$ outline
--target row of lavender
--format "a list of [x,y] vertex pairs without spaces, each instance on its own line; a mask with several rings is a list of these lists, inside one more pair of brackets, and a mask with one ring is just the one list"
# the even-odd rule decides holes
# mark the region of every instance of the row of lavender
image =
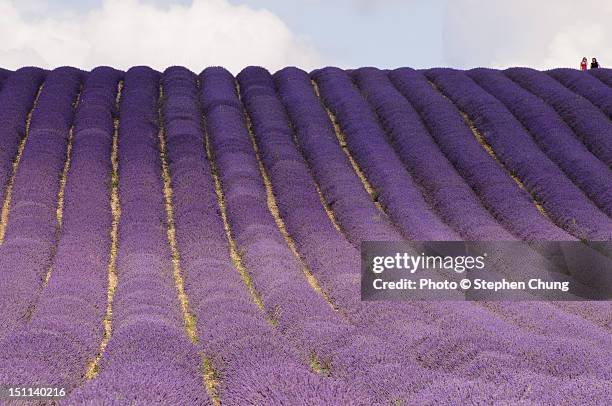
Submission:
[[[351,245],[368,238],[370,228],[377,238],[393,240],[438,228],[445,238],[492,238],[497,234],[534,239],[546,232],[570,239],[536,210],[531,201],[502,170],[499,174],[531,210],[534,221],[513,229],[521,213],[501,202],[481,178],[465,183],[458,177],[472,170],[458,154],[427,142],[408,144],[428,130],[438,138],[463,130],[465,146],[484,153],[450,102],[439,95],[419,72],[393,72],[392,82],[413,79],[409,93],[418,89],[440,98],[437,105],[416,106],[420,119],[381,72],[361,70],[352,74],[328,69],[314,74],[323,99],[337,116],[354,156],[377,189],[384,213],[380,213],[363,188],[336,140],[334,130],[305,73],[291,68],[272,77],[263,70],[247,69],[239,77],[241,95],[254,128],[250,135],[231,75],[214,67],[200,75],[200,93],[193,73],[178,69],[168,71],[162,76],[147,69],[132,69],[126,77],[126,93],[120,113],[120,190],[123,213],[120,225],[119,287],[113,309],[113,337],[103,358],[101,376],[74,393],[72,400],[97,399],[178,400],[205,401],[197,351],[204,352],[219,380],[222,402],[290,401],[304,397],[326,399],[338,396],[365,402],[404,399],[414,392],[414,400],[441,396],[436,386],[445,378],[455,396],[470,387],[472,397],[485,396],[501,382],[495,371],[500,358],[508,359],[507,374],[515,374],[519,365],[529,373],[511,383],[525,386],[530,379],[539,382],[531,397],[550,396],[555,385],[580,400],[590,392],[572,389],[576,382],[566,377],[585,373],[595,386],[610,376],[602,361],[610,355],[596,347],[609,347],[609,334],[584,321],[546,306],[503,306],[490,313],[471,305],[451,307],[441,305],[367,306],[357,301],[358,255]],[[99,185],[108,174],[109,136],[112,132],[112,103],[119,72],[101,70],[89,73],[75,120],[74,157],[67,181],[65,219],[59,246],[56,241],[58,228],[54,217],[55,195],[47,193],[39,199],[46,209],[31,217],[48,223],[46,262],[26,264],[25,277],[39,275],[55,260],[52,274],[41,298],[49,312],[33,309],[32,322],[20,331],[18,312],[32,307],[37,301],[17,302],[5,343],[9,349],[24,333],[25,342],[49,342],[49,336],[39,336],[41,327],[69,332],[79,323],[90,325],[77,348],[66,347],[65,337],[53,342],[69,359],[45,361],[43,371],[66,370],[54,378],[71,386],[78,384],[86,360],[95,355],[105,299],[105,254],[108,250],[108,193]],[[195,347],[187,340],[172,278],[170,252],[164,237],[166,223],[159,161],[158,80],[165,90],[162,109],[174,197],[176,229],[187,293],[198,322],[199,342]],[[247,289],[229,260],[226,241],[233,236],[264,305],[263,313],[249,300]],[[456,203],[437,179],[428,184],[427,171],[434,168],[456,178]],[[75,307],[80,322],[60,321],[52,303],[57,295]],[[216,197],[203,143],[204,126],[210,138],[209,156],[222,185],[221,199]],[[301,257],[295,259],[270,211],[270,198],[278,208],[278,213]],[[432,108],[446,109],[456,126],[446,128],[426,118]],[[410,224],[397,221],[410,205],[396,185],[403,185],[418,203]],[[544,334],[527,328],[544,312],[553,320]],[[66,156],[42,160],[48,173],[60,173]],[[332,226],[317,195],[317,184],[325,202],[337,216],[339,231]],[[310,288],[302,274],[305,267],[323,288],[323,295]],[[518,395],[514,387],[506,386],[494,392],[497,399],[510,399]],[[327,370],[325,379],[306,368],[310,357]],[[38,354],[24,364],[24,376],[32,376],[33,365],[48,357]],[[158,369],[182,382],[179,392],[169,380],[154,379]],[[94,271],[93,284],[83,291],[80,274]],[[162,341],[173,341],[172,354],[163,352],[152,359]],[[99,214],[100,224],[87,227],[86,209]],[[226,233],[217,211],[226,209],[231,233]],[[136,370],[149,385],[138,388],[130,377]],[[91,241],[84,254],[75,254],[76,241]],[[465,323],[474,340],[481,345],[465,347]],[[65,152],[65,139],[49,143],[49,149]],[[354,79],[376,110],[370,110],[350,78]],[[580,353],[575,359],[554,357],[555,351]],[[444,358],[448,348],[462,348],[451,361]],[[78,301],[86,295],[95,298],[92,309]],[[23,293],[37,297],[34,278]],[[388,183],[376,172],[393,173],[395,183]],[[524,357],[533,348],[542,349],[534,361]],[[430,218],[435,227],[419,226],[419,218]],[[376,340],[387,344],[375,350],[365,344]],[[66,120],[58,133],[66,138],[70,122]],[[472,217],[463,225],[454,210]],[[346,203],[348,193],[354,194],[359,206]],[[201,128],[198,95],[206,122]],[[271,186],[261,182],[260,170],[271,180]],[[28,169],[31,155],[24,153],[22,163]],[[49,190],[57,189],[59,183],[48,180]],[[23,188],[15,177],[16,197]],[[411,148],[424,147],[421,154],[411,154]],[[125,348],[137,348],[136,354],[125,354]],[[92,177],[94,186],[78,181]],[[477,155],[497,166],[485,153]],[[500,155],[504,166],[513,161]],[[251,135],[260,155],[254,154]],[[39,108],[46,106],[43,92]],[[605,388],[594,396],[606,396]],[[286,292],[302,299],[300,304]],[[394,228],[387,219],[400,223]]]
[[[78,385],[89,361],[97,352],[103,329],[102,323],[106,301],[106,259],[109,249],[108,231],[111,222],[107,188],[113,127],[114,102],[120,73],[112,69],[98,68],[89,73],[84,83],[78,109],[74,117],[73,157],[70,164],[71,168],[66,184],[62,236],[52,261],[50,278],[38,300],[27,324],[23,321],[18,328],[8,334],[1,344],[0,381],[4,383],[30,382],[35,385],[64,385],[69,389]],[[65,125],[59,133],[49,137],[47,148],[61,150],[65,148],[65,140],[60,137],[68,131]],[[43,269],[35,267],[31,258],[25,258],[23,267],[14,271],[33,278]],[[57,72],[51,72],[45,84],[45,92],[51,91]],[[24,293],[31,299],[37,290],[33,279]],[[35,120],[27,143],[34,142],[36,126]],[[44,109],[46,97],[43,93],[37,108]],[[59,172],[59,161],[54,168],[43,168],[52,175],[52,170]],[[70,93],[64,103],[66,109],[71,106]],[[64,87],[56,88],[55,92],[62,92],[67,83],[60,83]],[[16,288],[12,285],[9,289],[9,299]],[[55,213],[54,209],[46,206],[47,213]],[[32,212],[32,221],[39,216]]]
[[[51,266],[56,244],[56,233],[59,226],[56,216],[57,201],[60,185],[57,179],[65,163],[68,137],[74,113],[74,107],[84,73],[75,69],[67,68],[56,70],[48,75],[32,115],[27,115],[35,101],[36,93],[44,76],[39,70],[24,70],[10,76],[9,81],[15,76],[16,84],[23,86],[24,95],[18,95],[14,101],[8,103],[6,127],[6,155],[12,154],[5,162],[5,171],[13,166],[9,164],[16,155],[19,160],[18,170],[13,178],[6,194],[10,199],[8,210],[8,219],[3,217],[4,237],[1,251],[2,261],[0,265],[0,289],[8,294],[4,295],[0,304],[0,338],[10,332],[12,328],[27,321],[28,311],[34,304],[41,282]],[[7,83],[3,95],[18,94],[19,90]],[[27,147],[18,154],[19,144],[26,137]],[[10,175],[6,174],[7,183]]]

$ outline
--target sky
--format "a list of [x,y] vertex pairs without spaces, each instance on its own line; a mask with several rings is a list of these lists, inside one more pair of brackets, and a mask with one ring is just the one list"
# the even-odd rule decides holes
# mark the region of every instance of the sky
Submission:
[[236,73],[248,65],[261,65],[273,71],[292,64],[307,70],[330,65],[343,67],[376,66],[383,68],[410,66],[417,68],[444,66],[463,68],[482,66],[494,67],[529,66],[542,69],[563,66],[577,66],[583,56],[596,56],[602,65],[612,64],[612,3],[608,0],[504,0],[164,0],[0,0],[0,66],[11,70],[28,64],[49,68],[66,65],[88,69],[100,65],[109,65],[123,69],[144,63],[160,70],[172,65],[184,65],[197,72],[210,65],[221,65]]

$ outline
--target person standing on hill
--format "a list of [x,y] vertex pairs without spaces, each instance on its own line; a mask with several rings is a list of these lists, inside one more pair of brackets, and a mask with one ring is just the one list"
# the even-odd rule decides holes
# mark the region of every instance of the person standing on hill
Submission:
[[592,58],[591,66],[590,67],[591,69],[595,69],[600,67],[598,62],[596,58],[594,58],[596,57]]
[[584,56],[580,65],[580,67],[582,71],[586,71],[587,69],[587,58],[585,57]]

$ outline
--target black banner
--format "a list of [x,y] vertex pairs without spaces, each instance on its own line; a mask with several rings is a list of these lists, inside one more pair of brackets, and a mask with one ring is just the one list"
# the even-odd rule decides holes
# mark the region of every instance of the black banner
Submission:
[[612,300],[612,242],[471,242],[407,241],[403,242],[363,242],[361,246],[362,277],[361,288],[361,300],[475,300],[498,301],[529,301],[536,300],[559,301]]

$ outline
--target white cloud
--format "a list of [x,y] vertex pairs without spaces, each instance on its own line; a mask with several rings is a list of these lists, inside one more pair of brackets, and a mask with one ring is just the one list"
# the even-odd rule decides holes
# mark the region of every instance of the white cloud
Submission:
[[[124,69],[134,65],[146,64],[160,70],[172,65],[184,65],[197,72],[207,66],[221,65],[236,73],[248,64],[261,65],[273,70],[289,65],[310,69],[320,64],[319,56],[311,45],[294,34],[280,18],[268,11],[230,4],[228,0],[194,0],[190,6],[178,5],[160,7],[137,0],[104,0],[101,6],[84,14],[43,14],[29,15],[37,1],[29,0],[27,9],[11,0],[0,0],[0,66],[13,69],[25,65],[34,65],[50,68],[67,64],[87,69],[100,65],[109,65]],[[42,8],[47,2],[39,1]]]
[[583,56],[591,57],[596,56],[603,66],[612,66],[612,3],[608,0],[543,0],[539,1],[527,0],[499,1],[483,0],[450,0],[448,7],[444,36],[445,52],[448,64],[459,67],[487,66],[502,67],[522,65],[540,68],[567,66],[574,67],[578,65]]

